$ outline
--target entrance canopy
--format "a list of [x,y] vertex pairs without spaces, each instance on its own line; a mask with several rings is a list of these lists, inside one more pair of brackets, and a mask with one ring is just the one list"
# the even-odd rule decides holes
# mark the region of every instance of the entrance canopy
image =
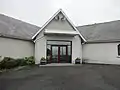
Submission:
[[63,30],[57,30],[45,29],[44,34],[47,35],[63,35],[74,36],[79,34],[75,31]]

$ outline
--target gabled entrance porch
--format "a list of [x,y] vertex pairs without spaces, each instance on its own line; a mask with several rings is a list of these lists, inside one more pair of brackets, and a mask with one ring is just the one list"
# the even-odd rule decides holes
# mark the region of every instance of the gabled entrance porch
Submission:
[[34,38],[35,46],[35,57],[36,63],[37,65],[40,61],[42,57],[48,58],[47,59],[50,64],[51,63],[75,63],[75,60],[78,56],[78,58],[82,58],[82,47],[81,42],[86,40],[82,36],[77,29],[72,23],[66,15],[62,10],[60,10],[54,14],[53,17],[48,20],[41,28],[32,38],[33,40]]

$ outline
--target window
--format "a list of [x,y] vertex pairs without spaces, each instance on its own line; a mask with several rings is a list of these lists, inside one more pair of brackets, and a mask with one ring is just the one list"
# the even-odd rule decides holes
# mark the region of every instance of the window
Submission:
[[118,46],[118,54],[120,57],[120,43]]

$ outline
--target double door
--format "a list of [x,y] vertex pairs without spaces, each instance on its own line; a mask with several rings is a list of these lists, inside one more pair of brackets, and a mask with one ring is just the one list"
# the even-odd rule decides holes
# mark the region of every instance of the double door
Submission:
[[52,54],[51,57],[51,62],[54,63],[67,63],[68,61],[68,49],[67,45],[52,45],[51,48],[52,53],[50,54]]

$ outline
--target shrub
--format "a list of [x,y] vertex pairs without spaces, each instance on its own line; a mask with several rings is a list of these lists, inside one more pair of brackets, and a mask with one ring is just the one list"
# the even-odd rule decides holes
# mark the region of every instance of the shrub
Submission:
[[34,65],[35,63],[34,57],[32,56],[28,57],[25,57],[24,59],[27,65]]
[[46,60],[43,56],[41,59],[42,60]]
[[0,68],[2,69],[6,69],[4,68],[8,69],[13,68],[17,66],[18,66],[18,64],[15,60],[15,59],[8,57],[4,57],[4,58],[0,63]]
[[18,66],[23,66],[27,65],[26,60],[25,62],[24,58],[19,58],[17,59],[16,60],[17,64],[18,62]]
[[81,60],[81,59],[77,57],[75,60]]
[[42,57],[40,61],[42,61],[46,62],[46,61],[45,57]]
[[80,61],[81,59],[77,57],[75,60],[75,64],[80,64]]
[[35,64],[35,61],[33,56],[29,57],[27,57],[23,58],[15,59],[8,57],[4,57],[4,58],[0,63],[0,69],[8,69],[13,68],[19,66],[31,65]]
[[43,56],[40,61],[40,64],[43,65],[47,64],[47,61]]

